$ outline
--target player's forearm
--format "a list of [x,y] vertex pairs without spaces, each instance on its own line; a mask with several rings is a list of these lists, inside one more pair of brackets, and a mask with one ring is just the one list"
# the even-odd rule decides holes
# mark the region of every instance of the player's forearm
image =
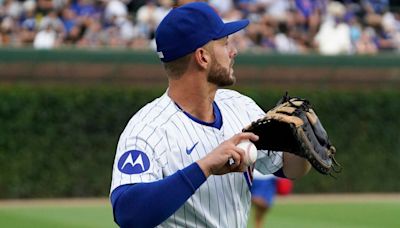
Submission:
[[113,207],[115,221],[122,227],[154,227],[161,223],[170,216],[184,204],[194,193],[206,179],[202,171],[196,163],[193,164],[182,170],[162,180],[149,183],[141,183],[120,187],[125,188],[121,192],[119,188],[115,189],[111,196]]
[[297,179],[303,176],[308,173],[311,167],[310,163],[305,159],[301,157],[297,156],[293,154],[284,152],[283,155],[283,172],[286,177],[293,180]]

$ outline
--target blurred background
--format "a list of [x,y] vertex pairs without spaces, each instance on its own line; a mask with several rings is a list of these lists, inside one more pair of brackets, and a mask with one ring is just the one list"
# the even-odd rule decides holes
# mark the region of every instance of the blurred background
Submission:
[[[326,0],[212,0],[208,1],[218,11],[225,21],[247,18],[252,21],[247,30],[240,33],[234,37],[239,48],[243,51],[269,53],[320,53],[325,55],[346,54],[373,54],[386,51],[398,52],[400,48],[399,22],[400,18],[400,5],[399,1],[379,0],[344,0],[340,1]],[[5,47],[32,47],[38,49],[69,48],[77,48],[94,49],[102,47],[124,49],[154,49],[154,32],[159,23],[173,6],[191,2],[187,0],[38,0],[0,0],[0,46]]]
[[[162,94],[166,90],[167,82],[162,66],[155,52],[154,33],[158,24],[171,8],[191,1],[150,0],[0,0],[0,227],[114,227],[108,197],[116,145],[120,134],[130,117],[143,105]],[[293,96],[305,97],[311,101],[337,149],[337,161],[343,165],[343,171],[335,178],[323,176],[314,171],[304,178],[294,183],[292,196],[278,199],[267,220],[267,227],[400,227],[397,217],[400,212],[400,101],[400,1],[388,0],[208,0],[226,21],[248,18],[252,23],[246,29],[230,37],[240,51],[235,63],[237,83],[233,88],[251,97],[265,110],[272,108],[278,99],[287,91]],[[384,215],[376,216],[378,210]]]

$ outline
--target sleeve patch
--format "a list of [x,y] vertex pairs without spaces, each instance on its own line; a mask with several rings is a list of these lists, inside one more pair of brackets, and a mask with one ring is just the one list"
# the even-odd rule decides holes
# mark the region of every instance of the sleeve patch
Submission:
[[118,162],[118,168],[122,173],[131,175],[134,174],[139,174],[149,170],[150,166],[150,161],[148,157],[144,152],[137,150],[131,150],[126,152],[120,157],[120,158]]

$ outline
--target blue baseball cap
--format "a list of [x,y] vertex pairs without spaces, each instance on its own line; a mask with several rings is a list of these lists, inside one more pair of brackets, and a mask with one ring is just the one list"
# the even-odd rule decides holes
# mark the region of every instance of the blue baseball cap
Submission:
[[206,3],[202,2],[193,2],[174,9],[169,12],[161,22],[156,30],[155,37],[157,48],[157,52],[160,58],[164,62],[169,62],[184,56],[195,51],[198,48],[203,46],[212,40],[216,40],[227,36],[244,28],[249,24],[249,20],[245,19],[227,23],[224,23],[220,17],[214,9]]

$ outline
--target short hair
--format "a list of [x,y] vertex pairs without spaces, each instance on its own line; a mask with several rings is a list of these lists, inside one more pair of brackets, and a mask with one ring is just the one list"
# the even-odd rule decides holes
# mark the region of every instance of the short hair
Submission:
[[163,65],[168,77],[172,79],[178,79],[185,73],[188,68],[193,53],[191,53],[175,60],[168,62],[163,63]]
[[[172,61],[163,63],[164,68],[167,74],[168,78],[174,79],[178,79],[185,73],[189,66],[193,53],[191,53]],[[214,56],[214,51],[212,45],[212,41],[210,41],[202,47],[211,53],[212,57]]]

